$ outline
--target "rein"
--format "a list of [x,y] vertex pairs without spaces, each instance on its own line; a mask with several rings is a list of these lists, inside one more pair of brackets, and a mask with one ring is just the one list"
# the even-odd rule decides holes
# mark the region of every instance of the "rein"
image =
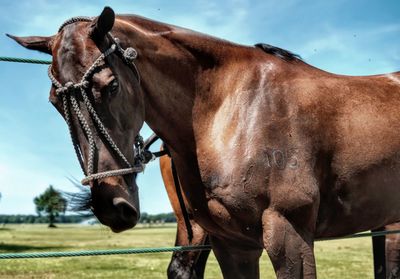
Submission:
[[[79,83],[68,82],[63,85],[56,79],[52,73],[52,66],[50,65],[48,69],[48,75],[53,85],[56,89],[56,95],[62,99],[65,120],[68,126],[75,152],[85,177],[81,182],[84,185],[88,185],[92,181],[108,177],[121,176],[133,173],[144,172],[145,164],[149,161],[144,154],[144,145],[143,138],[138,134],[135,138],[134,148],[135,160],[134,158],[135,165],[132,165],[121,151],[114,141],[96,112],[86,92],[90,83],[89,79],[96,70],[101,67],[107,57],[115,52],[134,72],[140,84],[140,76],[138,70],[133,61],[137,57],[137,53],[135,49],[131,47],[124,49],[119,45],[119,40],[108,33],[107,36],[112,43],[110,47],[100,55],[90,67],[86,71],[81,79]],[[82,113],[80,106],[76,98],[76,93],[80,93],[91,120],[95,125],[97,132],[103,136],[112,152],[124,162],[125,168],[100,172],[94,172],[94,161],[96,146],[92,131],[87,120]],[[71,121],[71,111],[74,111],[76,115],[89,144],[89,152],[87,160],[87,172],[85,168],[83,154]],[[83,17],[76,17],[66,21],[60,27],[59,32],[67,25],[78,21],[91,22],[93,18]]]

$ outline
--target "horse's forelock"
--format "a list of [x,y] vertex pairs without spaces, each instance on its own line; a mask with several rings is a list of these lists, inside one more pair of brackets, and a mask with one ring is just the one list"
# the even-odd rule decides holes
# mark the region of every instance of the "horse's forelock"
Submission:
[[[58,33],[57,37],[54,44],[53,71],[59,80],[64,83],[70,81],[79,82],[81,77],[87,69],[97,58],[102,53],[98,49],[95,44],[88,36],[88,27],[82,27],[71,23],[63,26],[62,32]],[[62,75],[57,72],[62,73]]]

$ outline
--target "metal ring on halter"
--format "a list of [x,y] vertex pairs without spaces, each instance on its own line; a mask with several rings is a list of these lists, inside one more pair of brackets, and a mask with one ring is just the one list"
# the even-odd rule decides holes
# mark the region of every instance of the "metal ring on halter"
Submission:
[[[86,177],[80,182],[84,185],[88,185],[92,181],[108,177],[120,176],[132,173],[136,173],[144,171],[146,161],[143,152],[143,139],[140,135],[136,136],[134,146],[135,158],[134,160],[137,165],[133,166],[117,146],[98,115],[86,93],[89,83],[89,78],[94,72],[104,62],[106,57],[115,52],[119,54],[123,61],[129,65],[136,75],[140,84],[140,78],[139,73],[133,61],[137,56],[137,51],[133,48],[124,49],[119,45],[119,40],[115,38],[109,32],[108,36],[112,43],[110,47],[98,57],[92,65],[85,72],[79,83],[68,82],[63,85],[52,75],[52,66],[49,66],[48,75],[53,85],[56,89],[57,96],[61,97],[63,102],[64,116],[67,123],[74,148],[83,172]],[[85,118],[75,97],[75,94],[80,92],[83,99],[83,103],[89,113],[90,118],[99,133],[101,133],[113,152],[126,164],[127,168],[106,171],[97,173],[93,173],[94,167],[94,154],[96,146],[92,131],[88,122]],[[89,143],[89,152],[87,160],[87,171],[85,170],[83,154],[76,138],[71,121],[71,108],[75,112],[81,127],[87,138]],[[92,21],[88,18],[79,17],[73,18],[67,21],[60,27],[59,32],[65,26],[72,23],[80,21]]]

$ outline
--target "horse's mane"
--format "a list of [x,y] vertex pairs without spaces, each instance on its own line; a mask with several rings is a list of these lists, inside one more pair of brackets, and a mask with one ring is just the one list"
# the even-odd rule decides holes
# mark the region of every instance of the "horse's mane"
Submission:
[[289,51],[284,49],[267,44],[263,43],[257,43],[259,44],[255,44],[255,47],[259,48],[265,52],[269,54],[273,55],[282,59],[286,61],[302,60],[300,56]]
[[[142,27],[147,28],[151,31],[156,31],[161,33],[167,31],[173,30],[178,31],[175,33],[179,33],[179,30],[183,30],[185,34],[192,34],[196,36],[200,35],[209,39],[212,39],[219,43],[233,43],[223,39],[211,36],[204,34],[191,30],[177,26],[164,23],[145,18],[141,16],[135,15],[119,15],[120,18],[137,23]],[[264,52],[275,56],[286,61],[291,61],[302,60],[300,55],[296,54],[284,49],[267,44],[263,43],[259,43],[254,46],[258,48],[264,51]],[[232,44],[236,45],[235,43]]]
[[[302,60],[301,56],[284,49],[278,47],[263,43],[258,43],[254,45],[256,46],[255,47],[259,48],[264,51],[264,52],[275,56],[286,61],[289,61]],[[74,17],[68,20],[67,20],[60,26],[59,31],[60,32],[65,26],[78,21],[85,21],[89,22],[93,20],[95,18],[91,17],[84,17],[80,16],[78,17]],[[165,24],[155,21],[150,20],[153,24],[156,23],[160,28],[160,26],[164,28],[165,28]],[[145,21],[149,21],[149,19],[143,17],[137,16],[135,16],[136,20],[138,18]],[[129,18],[133,16],[130,15],[121,15],[121,16]]]

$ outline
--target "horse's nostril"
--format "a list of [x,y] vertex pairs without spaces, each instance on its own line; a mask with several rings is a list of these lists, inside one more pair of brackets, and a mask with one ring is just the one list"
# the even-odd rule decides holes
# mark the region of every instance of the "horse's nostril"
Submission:
[[136,224],[138,215],[137,211],[133,205],[132,205],[127,201],[123,198],[119,197],[113,199],[113,204],[117,209],[120,214],[121,218],[125,220],[125,221],[129,221],[135,224]]

